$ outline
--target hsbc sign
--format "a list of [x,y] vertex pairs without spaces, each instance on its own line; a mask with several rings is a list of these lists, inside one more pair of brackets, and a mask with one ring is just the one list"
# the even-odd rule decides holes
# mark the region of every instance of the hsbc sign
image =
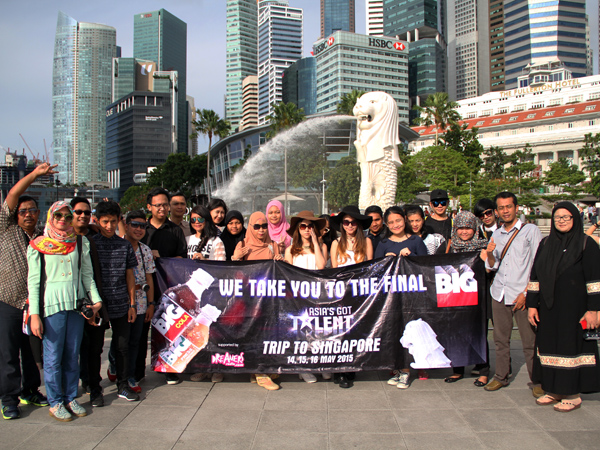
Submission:
[[333,36],[330,36],[327,40],[322,42],[316,46],[314,48],[313,53],[315,56],[320,53],[328,47],[332,46],[334,44],[335,40]]
[[404,50],[407,47],[401,42],[396,42],[388,40],[383,39],[369,38],[369,46],[373,47],[382,48],[394,49],[400,51]]

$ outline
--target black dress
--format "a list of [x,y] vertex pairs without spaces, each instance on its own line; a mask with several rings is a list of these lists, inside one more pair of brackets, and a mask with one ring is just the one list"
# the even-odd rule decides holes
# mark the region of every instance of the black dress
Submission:
[[[588,238],[582,257],[555,280],[554,301],[552,308],[548,308],[541,293],[534,262],[528,287],[527,307],[538,308],[539,320],[537,330],[532,379],[533,383],[540,383],[545,392],[561,395],[575,395],[581,393],[596,392],[600,390],[600,371],[597,341],[587,341],[583,339],[583,330],[579,321],[587,311],[596,311],[600,309],[600,248],[591,238]],[[539,249],[536,260],[540,253]]]

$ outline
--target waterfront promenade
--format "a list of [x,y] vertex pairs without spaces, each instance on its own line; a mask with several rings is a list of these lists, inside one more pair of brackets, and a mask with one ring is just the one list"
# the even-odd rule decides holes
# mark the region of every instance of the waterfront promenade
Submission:
[[473,385],[473,377],[451,384],[444,383],[443,378],[451,373],[449,369],[430,371],[430,380],[415,380],[407,391],[387,385],[388,371],[359,373],[354,388],[343,390],[328,380],[308,385],[293,375],[282,375],[280,391],[269,392],[249,382],[249,375],[226,375],[224,382],[217,384],[206,382],[192,383],[187,375],[181,385],[167,386],[162,375],[150,373],[142,383],[142,401],[133,403],[117,398],[115,386],[104,380],[106,407],[92,409],[88,394],[79,398],[90,414],[67,423],[58,423],[48,415],[48,408],[22,407],[22,419],[0,422],[0,449],[107,449],[112,450],[217,449],[462,449],[591,449],[600,447],[600,394],[584,395],[583,408],[567,414],[555,412],[551,406],[536,406],[528,385],[520,341],[514,340],[512,344],[514,379],[510,386],[495,392],[487,392]]

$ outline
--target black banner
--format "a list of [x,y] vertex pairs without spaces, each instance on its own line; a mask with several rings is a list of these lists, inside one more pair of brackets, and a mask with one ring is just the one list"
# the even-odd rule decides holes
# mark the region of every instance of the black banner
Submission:
[[486,333],[485,302],[481,301],[485,287],[483,266],[476,253],[400,258],[389,257],[344,268],[309,271],[276,261],[264,261],[231,263],[167,258],[156,259],[158,287],[163,294],[152,322],[152,363],[154,370],[162,372],[283,373],[314,372],[346,372],[408,367],[427,368],[462,366],[484,362]]

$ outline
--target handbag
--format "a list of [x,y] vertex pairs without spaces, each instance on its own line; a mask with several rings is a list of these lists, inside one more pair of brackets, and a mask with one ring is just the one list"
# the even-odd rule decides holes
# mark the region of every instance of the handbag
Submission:
[[589,341],[599,341],[600,339],[600,328],[595,328],[597,329],[588,329],[584,330],[583,335],[583,339]]
[[[40,310],[39,314],[41,319],[43,317],[44,309],[44,300],[45,280],[46,276],[45,271],[45,261],[44,254],[40,252],[41,259],[40,274],[39,296]],[[29,306],[29,299],[27,299],[24,306],[23,311],[23,317],[22,332],[27,335],[32,336],[33,334],[31,330],[31,316]]]

